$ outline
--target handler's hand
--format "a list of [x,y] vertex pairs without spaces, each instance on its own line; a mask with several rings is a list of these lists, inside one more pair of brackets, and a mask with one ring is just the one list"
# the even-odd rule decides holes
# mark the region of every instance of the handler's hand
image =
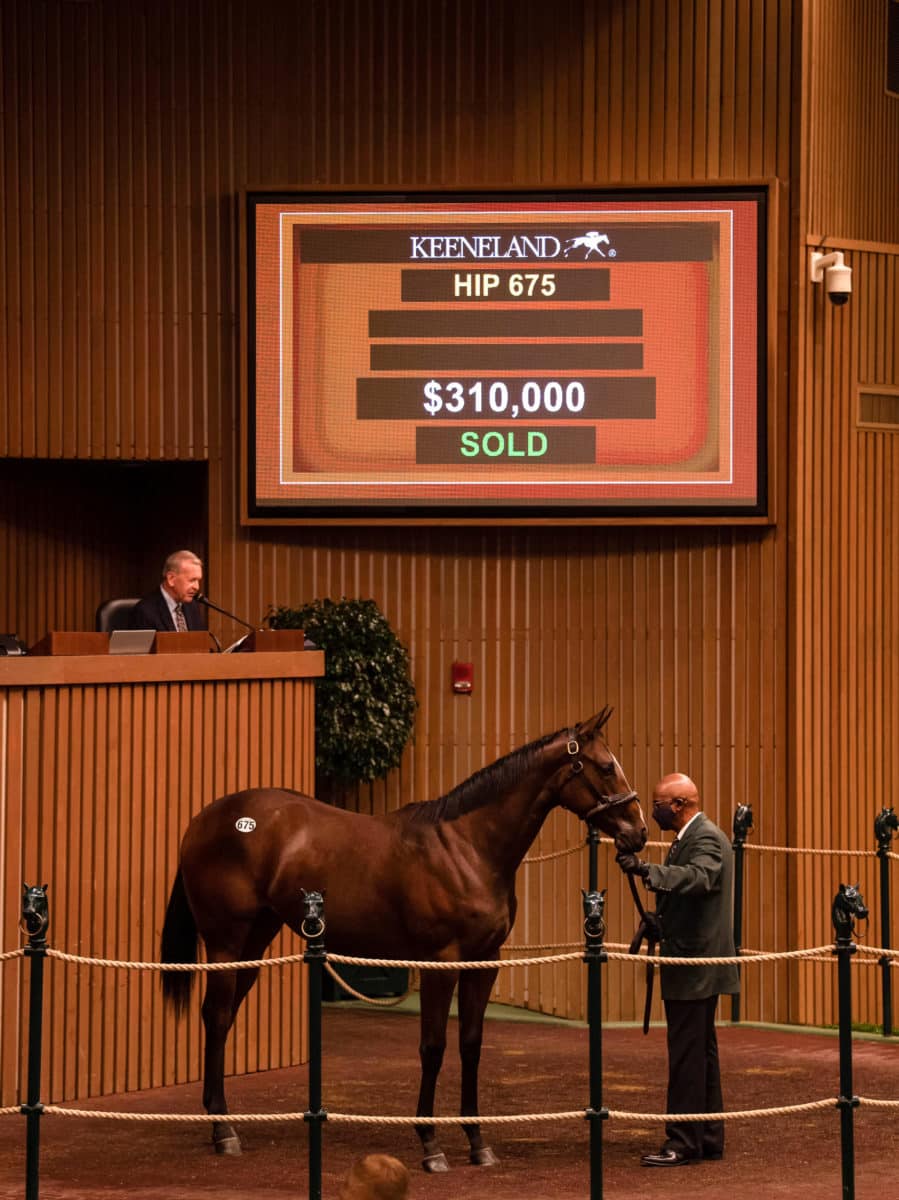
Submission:
[[623,872],[628,875],[637,875],[644,879],[648,877],[650,867],[634,854],[621,852],[616,855],[616,861]]

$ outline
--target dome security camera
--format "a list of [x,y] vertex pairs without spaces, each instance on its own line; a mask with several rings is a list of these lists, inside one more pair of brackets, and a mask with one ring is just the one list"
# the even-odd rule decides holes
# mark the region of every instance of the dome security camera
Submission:
[[827,254],[812,252],[809,265],[809,277],[811,282],[816,283],[824,282],[826,295],[830,302],[836,306],[846,305],[852,290],[852,269],[845,265],[843,253],[838,250]]

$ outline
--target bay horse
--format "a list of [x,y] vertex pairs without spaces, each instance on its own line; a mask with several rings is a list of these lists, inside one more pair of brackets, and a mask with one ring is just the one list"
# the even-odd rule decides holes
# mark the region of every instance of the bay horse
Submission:
[[[516,914],[515,873],[552,809],[559,805],[613,837],[619,850],[635,852],[646,843],[646,826],[638,799],[601,734],[612,712],[608,707],[582,724],[545,736],[482,769],[441,798],[373,816],[337,809],[296,791],[260,787],[222,797],[200,811],[187,826],[162,931],[162,962],[196,963],[198,935],[204,942],[208,962],[258,960],[284,924],[301,934],[304,891],[325,893],[325,945],[327,951],[361,957],[450,962],[497,960]],[[477,1118],[478,1074],[484,1014],[499,968],[467,971],[422,971],[420,987],[420,1087],[416,1116],[433,1116],[437,1080],[444,1056],[449,1008],[457,982],[461,1071],[461,1115]],[[258,968],[208,973],[202,1012],[205,1034],[203,1103],[208,1114],[228,1114],[224,1088],[224,1044],[241,1003],[257,978]],[[162,972],[163,995],[180,1015],[188,1002],[194,972]],[[427,1171],[449,1170],[432,1124],[417,1126]],[[464,1125],[474,1165],[492,1165],[498,1161],[474,1121]],[[216,1152],[239,1155],[241,1145],[232,1125],[225,1120],[212,1124]]]

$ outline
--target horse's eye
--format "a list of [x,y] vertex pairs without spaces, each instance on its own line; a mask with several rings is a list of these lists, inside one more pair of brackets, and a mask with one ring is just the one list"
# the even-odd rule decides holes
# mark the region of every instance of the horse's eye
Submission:
[[600,764],[600,771],[603,776],[613,776],[616,772],[616,766],[613,762]]

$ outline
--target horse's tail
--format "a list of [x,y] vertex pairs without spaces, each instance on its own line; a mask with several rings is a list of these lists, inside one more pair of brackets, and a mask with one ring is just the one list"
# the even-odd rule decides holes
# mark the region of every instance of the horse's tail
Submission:
[[[198,959],[197,950],[198,935],[195,921],[185,891],[180,868],[174,881],[168,902],[162,934],[160,961],[164,963],[196,963]],[[173,1005],[176,1016],[180,1016],[186,1009],[192,989],[195,971],[162,971],[163,999]]]

